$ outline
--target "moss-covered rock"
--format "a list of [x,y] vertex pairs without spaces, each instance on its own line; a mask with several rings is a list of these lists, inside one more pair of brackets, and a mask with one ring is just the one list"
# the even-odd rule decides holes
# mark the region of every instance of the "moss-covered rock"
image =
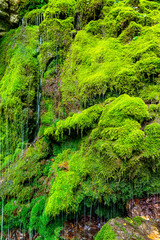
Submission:
[[[101,108],[102,114],[97,124],[88,136],[84,137],[79,151],[74,152],[63,152],[62,155],[58,155],[57,159],[54,163],[52,169],[54,169],[53,173],[56,177],[51,190],[49,200],[46,207],[46,213],[53,216],[59,214],[61,210],[70,211],[77,211],[84,197],[90,198],[94,202],[103,198],[104,202],[108,205],[115,201],[121,200],[125,198],[124,202],[131,197],[132,187],[137,178],[141,179],[137,187],[142,194],[143,190],[140,190],[141,180],[144,181],[144,185],[147,184],[143,174],[150,174],[154,171],[158,172],[159,157],[159,140],[155,141],[151,139],[158,139],[153,131],[157,132],[159,125],[158,123],[152,124],[147,126],[144,131],[141,128],[141,124],[149,118],[147,107],[140,98],[130,97],[127,95],[123,95],[106,105],[104,109]],[[76,117],[85,116],[85,112],[92,110],[96,111],[98,108],[91,107],[83,111],[82,113],[73,115],[73,117],[69,117],[64,121],[58,122],[51,134],[54,138],[61,124],[67,138],[67,131],[71,138],[74,138],[74,132],[68,132],[68,126],[70,126],[76,121]],[[124,185],[128,177],[132,183],[126,187],[128,192],[125,196],[119,193],[121,192],[125,191]],[[66,192],[70,192],[69,202],[63,200],[65,195],[61,191],[63,184]],[[74,183],[68,187],[67,181]],[[152,159],[153,154],[155,163],[153,167]],[[116,194],[118,188],[120,192]],[[83,123],[86,124],[87,120]],[[150,142],[150,148],[148,145]]]
[[98,234],[95,239],[98,240],[108,240],[127,239],[135,239],[140,240],[158,239],[160,235],[159,232],[159,228],[156,222],[148,221],[145,220],[139,217],[136,217],[132,219],[127,218],[125,219],[118,218],[110,220],[109,222],[104,225]]
[[[42,239],[58,239],[58,234],[62,224],[59,219],[61,213],[65,212],[69,214],[82,211],[85,206],[99,216],[98,210],[99,205],[103,206],[103,217],[112,216],[109,212],[116,203],[121,210],[129,199],[156,193],[160,191],[159,174],[160,156],[159,121],[160,112],[159,107],[160,93],[159,95],[160,53],[159,37],[160,33],[160,4],[154,1],[140,0],[115,1],[111,0],[93,0],[89,1],[79,0],[60,0],[38,1],[31,1],[25,0],[20,5],[19,15],[23,20],[22,26],[9,32],[0,42],[0,158],[1,164],[0,195],[4,201],[5,216],[4,229],[15,228],[21,223],[24,230],[29,230],[30,234],[38,232]],[[110,227],[105,226],[101,237],[115,236]],[[38,217],[40,225],[36,225]],[[52,220],[56,217],[57,224]]]

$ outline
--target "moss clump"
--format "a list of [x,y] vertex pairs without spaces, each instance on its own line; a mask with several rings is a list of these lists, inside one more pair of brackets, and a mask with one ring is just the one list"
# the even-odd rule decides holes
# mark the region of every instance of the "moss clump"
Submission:
[[137,39],[139,36],[142,29],[142,26],[141,25],[136,23],[137,22],[130,22],[129,26],[124,30],[126,31],[123,31],[119,38],[120,38],[120,40],[124,43],[128,43],[133,40],[137,40]]
[[83,131],[86,131],[95,127],[102,112],[103,108],[101,105],[96,105],[94,106],[89,108],[80,113],[77,113],[72,116],[73,117],[69,117],[65,120],[62,120],[57,123],[56,128],[55,134],[57,137],[59,136],[63,137],[63,133],[68,132],[69,136],[72,130],[73,131],[80,131],[81,133],[81,135],[83,135]]
[[[128,119],[126,118],[131,118],[141,123],[149,116],[148,114],[147,107],[144,103],[140,98],[129,97],[128,95],[121,95],[121,96],[107,106],[106,106],[100,119],[99,125],[100,127],[103,126],[103,127],[108,126],[115,126],[123,124],[123,120]],[[116,118],[119,118],[119,121],[118,119]],[[114,120],[115,118],[115,122]]]
[[116,240],[117,238],[115,233],[110,225],[106,224],[105,224],[99,232],[97,236],[96,235],[95,240]]
[[[51,189],[49,201],[48,200],[46,212],[49,215],[59,215],[60,212],[65,210],[66,211],[70,211],[68,212],[75,210],[78,202],[82,200],[80,196],[79,195],[77,199],[74,194],[75,192],[75,190],[80,182],[80,178],[79,177],[75,172],[70,171],[66,173],[62,172],[59,172],[58,176],[55,180],[55,182],[52,188]],[[53,203],[54,201],[54,205]]]
[[156,123],[156,122],[146,126],[144,130],[146,135],[146,143],[145,141],[146,147],[146,155],[147,157],[152,159],[154,165],[154,159],[158,156],[159,152],[158,147],[159,149],[160,144],[159,143],[159,137],[160,127],[159,123]]
[[57,18],[64,19],[66,18],[74,15],[76,6],[76,1],[72,0],[66,0],[68,1],[60,0],[55,0],[57,1],[50,0],[48,5],[48,9],[46,10],[46,14],[47,18]]
[[134,217],[133,219],[131,219],[128,217],[124,219],[129,222],[131,225],[139,227],[137,226],[139,226],[143,223],[144,219],[139,216]]
[[86,30],[86,32],[91,33],[94,35],[100,35],[101,37],[102,32],[103,22],[100,18],[99,20],[93,21],[93,20],[88,23],[85,28]]
[[5,178],[5,184],[8,184],[7,191],[6,195],[10,196],[15,197],[17,198],[19,202],[25,202],[31,199],[34,195],[38,179],[42,176],[42,168],[40,162],[43,159],[48,156],[48,146],[44,139],[40,139],[42,140],[37,141],[34,147],[32,146],[25,150],[25,152],[20,154],[16,160],[16,162],[13,162],[6,170],[6,172],[4,176]]
[[31,211],[30,220],[30,225],[29,223],[30,229],[31,231],[35,230],[38,231],[40,227],[39,220],[43,212],[45,206],[46,198],[47,197],[43,196],[38,199],[36,199],[36,202]]
[[39,60],[41,68],[41,71],[44,75],[44,72],[49,71],[52,67],[52,73],[54,73],[54,75],[58,73],[58,66],[62,64],[66,56],[66,51],[71,43],[72,38],[71,36],[71,32],[73,29],[73,19],[74,18],[70,17],[64,20],[54,18],[48,19],[46,19],[41,23],[40,28],[40,35],[42,43],[40,47],[40,51]]
[[149,85],[147,84],[142,90],[140,93],[141,97],[143,98],[145,102],[152,104],[153,103],[157,104],[160,98],[159,89],[159,85],[152,85],[154,84]]
[[19,220],[21,213],[20,215],[19,208],[19,204],[15,201],[12,199],[12,200],[5,204],[4,211],[4,231],[5,231],[9,230],[6,228],[8,223],[9,228],[12,229],[19,227],[20,222],[20,218]]
[[[61,210],[66,211],[76,211],[80,206],[84,196],[94,201],[100,201],[103,197],[103,200],[108,206],[119,199],[126,201],[132,197],[133,184],[137,184],[137,191],[142,193],[146,187],[142,190],[141,185],[143,181],[144,186],[147,184],[145,174],[151,174],[152,170],[156,172],[158,168],[156,166],[151,160],[151,155],[154,155],[154,160],[158,165],[159,147],[159,140],[155,141],[152,139],[158,139],[153,132],[158,130],[146,130],[152,128],[151,125],[146,127],[144,131],[140,129],[143,122],[147,120],[149,115],[148,112],[147,107],[140,98],[130,97],[127,95],[123,95],[112,101],[104,107],[102,114],[98,121],[98,125],[93,125],[94,129],[85,136],[82,141],[78,151],[65,150],[62,154],[58,155],[52,167],[51,171],[55,178],[46,208],[46,213],[54,216],[60,213]],[[70,123],[77,118],[79,114],[76,114],[63,121],[64,125]],[[59,127],[58,122],[54,132],[52,133],[54,138],[56,136],[56,132]],[[74,132],[70,131],[70,138],[74,138]],[[84,110],[81,114],[82,115],[94,107]],[[155,124],[155,129],[159,129],[159,124]],[[139,184],[135,183],[137,178],[139,179]],[[68,128],[65,134],[67,140],[67,136]],[[130,178],[131,184],[127,184]],[[69,187],[65,185],[71,182]],[[151,148],[147,147],[150,142]],[[70,200],[65,201],[65,197]],[[93,109],[96,112],[97,107]],[[65,190],[63,193],[62,186]],[[70,193],[70,197],[66,196]],[[117,190],[119,194],[116,194]],[[150,131],[152,132],[150,136]]]
[[158,105],[155,104],[151,104],[148,109],[149,112],[157,112],[158,109]]

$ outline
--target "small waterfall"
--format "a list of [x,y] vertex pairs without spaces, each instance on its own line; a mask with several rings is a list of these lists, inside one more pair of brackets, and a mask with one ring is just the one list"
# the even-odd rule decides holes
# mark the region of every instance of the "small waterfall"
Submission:
[[[57,69],[58,59],[58,54],[57,43],[56,45],[56,75],[58,72],[58,67]],[[57,38],[57,40],[58,40],[58,39]]]
[[9,234],[10,236],[9,232],[10,234],[9,229],[9,224],[8,227],[8,240],[10,239]]
[[86,209],[85,196],[84,199],[84,223],[86,220]]
[[23,18],[22,20],[22,32],[23,42],[25,39],[25,22]]
[[37,122],[36,123],[37,127],[37,131],[39,129],[40,117],[40,108],[41,98],[41,94],[40,90],[41,88],[41,84],[42,80],[40,78],[40,82],[38,86],[37,95]]
[[148,199],[150,194],[149,193],[149,174],[147,172],[147,197]]
[[92,205],[91,203],[90,210],[90,223],[92,219]]
[[27,25],[28,27],[28,22],[26,18],[26,21],[23,17],[22,20],[22,26],[23,30]]
[[24,18],[22,18],[22,27],[24,27]]
[[43,43],[41,36],[40,37],[40,41],[39,39],[40,45]]
[[44,20],[44,16],[43,13],[39,13],[36,17],[35,15],[35,25],[39,26]]
[[47,35],[47,40],[45,41],[49,42],[48,32],[48,28],[47,27],[47,32],[46,37]]
[[1,219],[1,240],[3,239],[3,207],[4,203],[2,198],[2,206]]
[[101,218],[100,222],[102,225],[103,220],[103,216],[102,209],[101,210]]
[[30,24],[34,25],[34,24],[38,26],[43,22],[45,18],[44,17],[43,13],[39,13],[36,17],[35,15],[35,19],[34,23],[32,22],[30,23],[28,19],[26,19],[22,18],[22,24],[21,22],[22,27],[25,27],[29,25]]
[[77,239],[77,234],[78,222],[78,212],[76,215],[76,231],[75,236]]
[[1,172],[0,177],[1,179],[3,175],[2,168],[2,164],[3,166],[2,161],[2,132],[0,128],[0,160],[1,166],[0,164],[1,169],[0,173]]
[[26,141],[28,144],[29,136],[29,105],[30,91],[30,86],[29,84],[29,88],[27,100],[27,115],[26,128]]
[[[36,128],[36,134],[35,138],[37,136],[39,128],[40,122],[40,111],[41,99],[41,95],[42,79],[42,75],[41,70],[39,67],[40,77],[39,82],[37,90],[37,113]],[[39,44],[40,46],[43,42],[42,41],[41,35],[39,38]],[[38,22],[44,18],[38,17],[37,19],[38,23],[37,21],[38,25],[40,23]],[[39,54],[39,45],[37,48],[37,54]]]
[[21,142],[22,140],[21,149],[21,156],[23,156],[24,148],[24,128],[23,119],[22,121],[22,138]]
[[[9,153],[9,142],[8,129],[9,129],[8,124],[8,114],[6,117],[6,157]],[[7,109],[6,110],[7,112]]]
[[29,240],[32,240],[32,232],[29,228]]
[[[39,81],[37,89],[37,111],[36,128],[35,136],[36,138],[39,129],[40,119],[40,112],[41,94],[42,76],[41,76],[39,80]],[[26,128],[27,126],[26,134],[27,136],[25,136],[25,130],[24,132],[25,126],[25,125],[23,121],[22,128],[22,132],[21,136],[22,145],[21,149],[22,149],[21,153],[23,153],[20,155],[23,155],[24,147],[24,140],[26,140],[26,138],[28,142],[28,123],[29,118],[28,113],[28,109],[27,111],[27,115]],[[39,13],[36,17],[35,15],[35,25],[39,26],[42,22],[44,19],[43,13]],[[25,27],[28,26],[29,23],[28,20],[23,18],[22,21],[22,25],[23,35],[22,35],[25,39]],[[40,35],[39,41],[39,45],[41,45],[43,43],[42,38]],[[37,54],[39,54],[39,46],[37,46]],[[42,75],[41,72],[40,70],[40,75]],[[29,92],[30,90],[30,85],[29,87]],[[29,108],[29,103],[27,107]],[[29,99],[28,100],[29,102]]]

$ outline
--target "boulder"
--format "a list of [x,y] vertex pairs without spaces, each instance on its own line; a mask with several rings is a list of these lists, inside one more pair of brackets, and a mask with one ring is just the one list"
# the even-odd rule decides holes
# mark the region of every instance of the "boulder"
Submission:
[[106,224],[105,224],[99,232],[95,239],[96,240],[140,240],[138,239],[144,240],[148,240],[152,239],[156,240],[160,239],[160,227],[156,221],[152,220],[149,221],[141,218],[142,217],[136,217],[132,219],[128,218],[124,218],[126,219],[120,218],[112,219]]

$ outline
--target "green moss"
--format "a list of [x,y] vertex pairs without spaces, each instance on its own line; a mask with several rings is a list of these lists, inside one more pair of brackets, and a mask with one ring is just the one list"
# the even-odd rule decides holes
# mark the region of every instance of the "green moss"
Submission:
[[131,219],[128,217],[124,219],[129,222],[132,226],[137,226],[137,227],[141,225],[143,222],[144,221],[143,218],[139,217],[141,216],[137,216]]
[[27,149],[25,151],[17,160],[10,165],[8,169],[6,169],[5,180],[9,184],[7,192],[7,195],[13,196],[15,197],[16,196],[19,202],[25,202],[29,200],[33,197],[35,191],[33,178],[36,178],[36,183],[41,174],[41,167],[39,162],[46,157],[47,157],[48,153],[48,146],[44,139],[40,139],[42,140],[37,141],[34,147],[32,146],[31,146]]
[[[59,240],[62,238],[60,237],[59,236],[59,232],[62,230],[63,226],[63,220],[59,218],[55,218],[54,220],[49,218],[49,217],[46,216],[45,212],[43,212],[40,218],[39,235],[40,233],[41,239],[53,240],[51,239],[55,240]],[[65,218],[64,219],[65,221]]]
[[52,67],[52,72],[57,73],[58,65],[62,64],[66,56],[66,51],[71,43],[72,38],[71,36],[71,32],[73,28],[73,19],[74,18],[70,17],[64,20],[56,19],[57,18],[46,19],[41,23],[40,28],[40,34],[42,43],[40,48],[39,63],[40,61],[41,71],[43,73],[49,69],[49,65],[53,60],[53,66],[51,65],[50,67]]
[[59,140],[60,138],[63,139],[63,135],[69,134],[67,135],[69,135],[74,132],[74,134],[78,135],[81,134],[81,136],[87,131],[90,129],[94,128],[97,124],[98,120],[99,119],[103,109],[104,108],[100,105],[95,105],[91,107],[82,111],[83,112],[73,114],[73,116],[66,118],[68,119],[58,121],[55,126],[55,124],[54,124],[46,129],[44,133],[45,136],[49,136],[50,135],[54,136]]
[[6,205],[5,203],[4,212],[4,230],[7,231],[7,229],[5,225],[9,224],[8,225],[10,229],[15,229],[13,228],[19,227],[20,222],[19,217],[20,217],[19,206],[17,202],[13,200],[9,201]]
[[116,235],[113,230],[111,226],[107,224],[105,224],[101,229],[95,238],[95,240],[115,240],[117,239]]
[[62,211],[71,211],[75,210],[77,203],[82,199],[76,198],[75,199],[74,192],[78,185],[80,181],[80,179],[76,173],[71,171],[68,172],[59,172],[59,174],[54,183],[51,190],[50,195],[46,208],[46,212],[48,215],[52,215],[54,216],[59,214],[61,210]]
[[47,96],[45,100],[45,96],[43,99],[44,104],[43,105],[45,106],[42,106],[43,108],[44,113],[42,112],[41,120],[41,124],[45,126],[47,126],[53,124],[55,118],[54,105],[53,99],[52,99],[48,97]]
[[[136,94],[148,83],[158,84],[159,68],[159,49],[158,45],[159,27],[158,21],[154,23],[154,14],[139,12],[133,8],[125,5],[123,2],[115,3],[106,15],[104,19],[100,19],[96,21],[90,21],[84,30],[78,32],[72,45],[64,66],[62,77],[62,91],[63,101],[65,105],[72,104],[77,107],[81,103],[85,104],[91,99],[104,95],[107,97],[108,92],[114,94],[118,92],[119,94],[123,93]],[[115,37],[119,36],[119,41],[110,37]],[[159,13],[155,11],[155,15],[159,18]],[[112,57],[116,55],[116,59]],[[130,43],[124,46],[123,44]]]
[[45,13],[48,18],[52,18],[51,17],[63,19],[68,17],[73,16],[74,12],[75,14],[76,1],[72,0],[66,0],[68,1],[60,0],[55,0],[57,1],[50,0],[48,5],[48,9],[46,11],[46,13]]
[[39,219],[41,216],[43,212],[45,206],[46,198],[47,197],[43,196],[38,199],[35,200],[37,200],[31,211],[30,220],[30,229],[31,231],[35,230],[38,231],[40,227],[39,220]]
[[[152,125],[147,126],[144,131],[140,129],[143,122],[148,119],[149,113],[148,115],[147,107],[140,98],[130,97],[127,95],[123,95],[107,104],[104,108],[97,127],[95,125],[89,136],[84,137],[79,150],[75,152],[75,151],[66,150],[57,156],[53,163],[51,171],[55,179],[50,194],[49,201],[46,208],[47,214],[55,215],[59,214],[61,210],[66,211],[77,211],[81,204],[84,197],[85,196],[93,201],[101,200],[103,196],[104,202],[108,205],[121,199],[124,201],[132,197],[133,186],[128,184],[126,181],[132,177],[136,179],[142,177],[142,181],[145,186],[147,179],[143,179],[145,174],[149,174],[153,171],[157,171],[158,167],[153,162],[154,160],[158,165],[159,147],[159,141],[157,136],[155,133],[159,127],[158,123],[151,128]],[[71,123],[77,114],[76,114],[68,118],[63,123]],[[138,191],[142,193],[146,187],[142,190],[139,184],[137,186]],[[70,196],[66,202],[64,199],[70,192]],[[117,191],[123,192],[122,195],[116,195]],[[69,182],[73,183],[68,187],[65,185]],[[94,107],[85,110],[81,114],[90,110]],[[72,138],[74,136],[74,132],[70,132]],[[155,156],[151,162],[151,154]],[[143,170],[144,175],[140,174]],[[95,107],[93,111],[97,111]],[[58,130],[58,122],[56,127]],[[65,191],[62,191],[62,186]],[[67,132],[65,134],[67,138]]]
[[[92,0],[87,2],[83,0],[73,1],[75,0],[62,1],[64,0],[55,0],[57,1],[50,0],[48,6],[48,7],[45,13],[47,18],[53,18],[51,17],[57,18],[64,19],[71,16],[75,18],[75,23],[76,29],[83,29],[81,28],[87,24],[90,20],[94,20],[100,16],[104,5],[111,5],[107,3],[109,2],[108,1],[96,0]],[[113,4],[113,1],[111,1],[111,4]]]
[[153,123],[151,124],[146,126],[145,129],[145,133],[149,136],[157,138],[158,137],[159,139],[160,125],[157,123]]
[[100,34],[100,37],[102,33],[103,21],[100,19],[96,21],[93,21],[93,20],[88,23],[85,28],[86,30],[86,32],[91,33],[94,35]]
[[63,137],[63,133],[64,133],[67,131],[70,136],[70,132],[74,130],[78,132],[79,130],[82,136],[83,135],[83,131],[94,128],[95,127],[102,112],[103,108],[101,105],[96,105],[94,106],[89,108],[79,113],[74,114],[72,117],[68,117],[66,120],[62,120],[57,123],[56,128],[55,134],[58,138],[59,136]]
[[143,99],[148,103],[158,103],[158,102],[160,98],[159,89],[159,85],[155,85],[151,84],[152,85],[146,85],[143,89],[140,94]]
[[[160,163],[159,158],[160,153],[159,126],[159,104],[160,50],[159,46],[160,28],[160,4],[154,1],[136,0],[119,1],[107,0],[76,1],[52,0],[45,6],[46,1],[26,2],[21,3],[20,12],[21,17],[25,14],[23,26],[9,32],[0,42],[0,56],[1,60],[0,73],[0,93],[1,97],[0,110],[0,160],[3,177],[0,194],[4,197],[11,199],[5,206],[5,227],[7,231],[7,219],[10,228],[17,228],[21,222],[25,230],[38,231],[42,239],[59,239],[58,235],[62,225],[58,217],[53,222],[52,216],[59,216],[62,211],[69,213],[79,211],[84,207],[84,198],[88,207],[92,204],[103,203],[110,208],[113,204],[121,202],[120,206],[134,197],[139,197],[159,191],[160,187],[158,176]],[[42,81],[41,116],[41,126],[38,139],[29,146],[27,141],[32,142],[35,137],[35,133],[37,117],[37,93],[40,77]],[[115,239],[112,229],[106,224],[96,239]],[[51,186],[49,199],[45,200]],[[143,100],[151,105],[147,108]],[[151,125],[150,119],[155,120]],[[142,99],[135,97],[139,95]]]
[[[99,125],[100,127],[111,126],[118,126],[124,123],[122,121],[128,118],[132,118],[135,120],[140,122],[141,123],[149,116],[148,114],[147,107],[144,103],[140,98],[130,97],[127,95],[122,95],[114,101],[110,103],[110,104],[106,106],[100,119]],[[114,120],[115,118],[115,122]]]
[[36,9],[35,9],[31,11],[27,12],[23,18],[23,24],[24,26],[33,25],[38,25],[44,20],[44,16],[43,16],[46,6],[44,8]]
[[[109,75],[114,71],[121,66],[120,60],[121,58],[121,52],[119,43],[115,39],[110,39],[106,41],[102,40],[100,41],[92,36],[89,32],[88,35],[85,31],[81,31],[76,35],[75,42],[72,46],[71,54],[68,55],[69,62],[66,62],[64,66],[64,73],[62,76],[62,94],[64,103],[68,103],[72,104],[73,102],[77,103],[77,99],[80,103],[81,100],[86,105],[87,100],[96,97],[100,96],[105,93],[107,89],[112,88],[109,83],[110,81]],[[113,57],[116,53],[118,62],[115,66],[113,63]],[[116,51],[111,48],[119,49],[118,54],[113,51]],[[110,62],[105,61],[110,57]],[[70,65],[70,68],[67,66]],[[95,54],[93,55],[93,51]]]
[[21,2],[20,3],[19,11],[19,15],[21,18],[27,13],[28,13],[34,9],[40,8],[39,9],[43,7],[41,6],[43,6],[49,1],[47,0],[25,0]]
[[157,112],[158,108],[159,107],[155,104],[151,104],[148,109],[149,112]]
[[[1,76],[0,88],[1,96],[1,100],[0,109],[1,115],[0,119],[1,125],[1,138],[2,154],[8,155],[14,152],[16,148],[18,143],[22,141],[22,137],[24,142],[33,139],[33,132],[35,131],[36,117],[37,117],[36,110],[34,105],[37,97],[37,89],[39,82],[39,74],[37,57],[37,53],[36,49],[38,44],[38,36],[37,29],[33,27],[27,27],[24,31],[21,27],[16,30],[12,31],[6,35],[3,40],[1,46],[0,56],[5,66],[5,72],[2,67]],[[7,147],[10,146],[10,149]]]
[[160,145],[159,142],[159,135],[160,127],[159,123],[156,123],[156,122],[146,126],[144,130],[146,135],[146,139],[145,143],[146,147],[146,155],[148,159],[151,158],[154,163],[155,158],[157,158],[159,154],[159,150],[158,150]]
[[134,22],[130,22],[129,26],[124,30],[126,31],[123,31],[119,38],[120,38],[120,41],[121,39],[123,43],[125,43],[129,42],[133,40],[136,40],[140,34],[142,27],[141,25]]

